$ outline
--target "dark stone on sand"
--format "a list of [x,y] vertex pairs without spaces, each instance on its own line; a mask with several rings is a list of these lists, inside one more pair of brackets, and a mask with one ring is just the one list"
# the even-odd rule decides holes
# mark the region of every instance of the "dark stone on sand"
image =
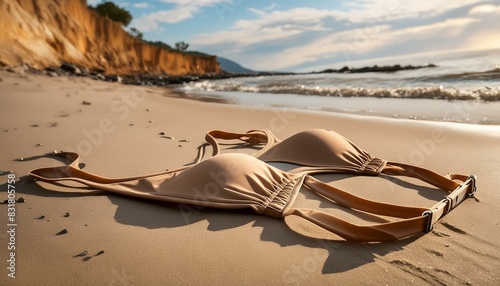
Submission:
[[67,229],[64,229],[62,230],[56,234],[57,236],[61,235],[66,234],[68,233]]
[[24,161],[24,158],[20,157],[20,158],[15,159],[15,161]]
[[70,216],[69,212],[66,212],[64,215],[64,217],[69,217]]
[[91,259],[93,257],[86,256],[88,257],[85,257],[81,260],[86,261],[87,261]]
[[104,254],[104,251],[103,250],[99,251],[96,255],[93,256],[98,256]]
[[36,219],[39,219],[40,220],[45,218],[44,214],[43,216],[42,214],[41,216]]
[[37,143],[36,146],[37,147],[41,147],[43,145],[41,143]]
[[80,253],[72,257],[75,257],[73,258],[79,257],[83,257],[87,255],[88,253],[88,251],[84,251]]
[[87,101],[83,101],[82,104],[85,105],[91,105],[91,102]]
[[24,203],[25,202],[25,198],[24,197],[20,197],[17,199],[17,203]]
[[39,124],[34,124],[29,127],[39,127]]
[[159,134],[160,136],[164,136],[165,134],[165,132],[160,132]]

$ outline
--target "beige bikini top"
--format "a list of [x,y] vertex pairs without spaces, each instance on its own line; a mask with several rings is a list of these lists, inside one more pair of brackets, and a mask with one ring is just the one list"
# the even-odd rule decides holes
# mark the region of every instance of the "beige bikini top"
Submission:
[[[191,166],[175,170],[135,177],[112,179],[97,176],[79,169],[79,156],[75,153],[63,152],[56,154],[70,160],[67,166],[44,168],[33,170],[29,174],[36,179],[51,183],[68,180],[78,182],[93,188],[136,197],[176,203],[227,209],[252,208],[256,213],[278,218],[293,215],[302,217],[350,241],[383,241],[400,239],[422,232],[428,232],[439,219],[475,192],[475,176],[467,176],[452,174],[448,178],[419,167],[393,163],[386,163],[383,159],[374,158],[333,131],[313,130],[300,133],[281,142],[268,131],[254,131],[244,134],[229,133],[220,131],[210,131],[207,138],[214,148],[214,155],[220,152],[214,138],[231,139],[240,139],[251,144],[262,144],[266,146],[254,156],[233,153],[218,155]],[[381,171],[387,174],[404,175],[419,178],[449,193],[444,199],[430,208],[394,205],[361,198],[322,182],[308,175],[315,172],[340,172],[377,175]],[[369,213],[399,218],[398,221],[367,225],[356,225],[321,211],[308,209],[293,208],[292,204],[302,186],[339,205]],[[269,165],[259,159],[290,162],[306,166],[302,169],[286,172]],[[290,150],[303,144],[314,146],[316,157],[311,158],[298,153],[305,148]],[[286,151],[293,152],[287,159]]]

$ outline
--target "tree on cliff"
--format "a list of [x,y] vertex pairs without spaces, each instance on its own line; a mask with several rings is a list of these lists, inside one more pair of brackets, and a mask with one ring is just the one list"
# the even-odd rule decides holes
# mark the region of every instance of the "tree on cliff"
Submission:
[[131,30],[130,31],[129,33],[134,37],[140,40],[143,40],[143,33],[141,32],[137,29],[133,27],[129,29]]
[[122,23],[123,26],[128,26],[132,20],[132,16],[129,11],[126,10],[117,6],[117,5],[112,2],[108,1],[103,1],[95,7],[90,6],[88,7],[94,10],[100,15],[104,17],[106,17],[112,20],[113,21]]
[[176,49],[183,52],[187,50],[189,46],[189,44],[182,41],[183,42],[179,42],[175,43]]

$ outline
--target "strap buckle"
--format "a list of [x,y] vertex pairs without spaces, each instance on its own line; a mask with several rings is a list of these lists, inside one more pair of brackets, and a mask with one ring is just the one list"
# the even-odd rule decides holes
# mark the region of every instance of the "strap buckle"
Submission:
[[431,208],[423,213],[422,216],[428,216],[427,224],[424,231],[429,232],[433,229],[433,225],[442,217],[448,213],[456,207],[467,198],[473,197],[477,190],[476,183],[477,179],[476,175],[471,175],[452,192],[439,202]]

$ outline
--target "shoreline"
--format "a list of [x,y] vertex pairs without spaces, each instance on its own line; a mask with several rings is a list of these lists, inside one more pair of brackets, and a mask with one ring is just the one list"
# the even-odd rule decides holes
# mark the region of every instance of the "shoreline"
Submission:
[[499,126],[500,122],[500,116],[497,111],[500,110],[500,102],[485,102],[477,101],[422,99],[358,97],[330,97],[310,95],[254,93],[243,92],[191,91],[182,91],[174,88],[174,97],[207,102],[212,102],[242,106],[253,106],[262,108],[283,107],[299,110],[319,111],[340,114],[345,114],[378,118],[388,118],[431,122],[435,122]]
[[[23,197],[25,202],[16,204],[16,279],[7,278],[7,268],[0,271],[0,280],[16,285],[37,284],[145,284],[149,285],[178,284],[203,285],[212,280],[220,284],[262,284],[264,276],[266,285],[389,284],[496,284],[500,281],[499,218],[498,200],[499,137],[496,126],[403,120],[280,108],[263,108],[220,104],[172,98],[169,89],[123,85],[75,77],[22,76],[0,72],[1,102],[0,111],[6,120],[0,122],[2,171],[12,170],[20,181],[16,181],[17,198]],[[478,175],[478,189],[475,199],[467,200],[443,218],[432,232],[389,243],[350,243],[294,217],[280,220],[245,212],[204,209],[186,213],[176,205],[158,203],[83,189],[32,182],[25,176],[31,169],[62,164],[53,159],[35,156],[63,149],[81,152],[84,170],[106,177],[127,177],[177,168],[192,161],[196,155],[196,147],[203,143],[205,132],[214,128],[241,133],[251,129],[271,129],[281,140],[311,127],[335,130],[373,155],[392,161],[416,164],[443,174],[451,172]],[[444,194],[415,179],[324,174],[316,176],[323,181],[366,198],[392,203],[430,207]],[[302,190],[296,202],[302,207],[326,210],[355,223],[368,224],[381,219],[344,211]],[[0,176],[0,197],[2,201],[7,197],[7,176]],[[2,233],[7,224],[7,205],[2,204],[0,221]],[[235,149],[225,146],[223,152],[256,153],[253,149]],[[0,236],[0,248],[7,248],[7,236]],[[0,261],[8,260],[6,251],[0,251]],[[78,255],[86,251],[89,259]],[[66,228],[67,234],[55,235]]]

